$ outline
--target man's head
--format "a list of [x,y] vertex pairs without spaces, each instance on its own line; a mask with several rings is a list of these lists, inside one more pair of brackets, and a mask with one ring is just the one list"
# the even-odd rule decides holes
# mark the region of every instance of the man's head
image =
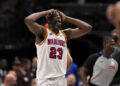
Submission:
[[56,28],[60,28],[62,23],[62,18],[59,11],[55,10],[53,11],[46,16],[48,17],[46,17],[48,21],[48,24],[51,25]]
[[75,86],[76,80],[76,78],[74,74],[70,74],[67,78],[67,82],[68,86]]
[[15,60],[12,65],[12,69],[15,71],[19,71],[21,63],[22,62],[18,61]]
[[104,51],[105,51],[110,54],[114,51],[115,47],[115,40],[110,36],[106,36],[105,38],[104,36],[103,43]]
[[21,60],[21,67],[25,69],[26,70],[30,70],[31,66],[31,63],[29,59],[25,58]]

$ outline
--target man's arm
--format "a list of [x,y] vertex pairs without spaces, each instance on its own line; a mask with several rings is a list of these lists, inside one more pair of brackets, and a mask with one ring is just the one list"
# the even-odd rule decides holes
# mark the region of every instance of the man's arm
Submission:
[[67,73],[69,69],[73,61],[73,60],[69,52],[69,50],[67,50]]
[[77,28],[73,29],[70,28],[63,31],[66,33],[66,34],[68,38],[77,38],[88,33],[90,30],[91,32],[92,26],[85,22],[81,20],[67,16],[61,12],[59,11],[62,17],[62,20],[73,24],[77,26]]
[[46,17],[47,15],[53,11],[55,11],[53,9],[51,10],[45,11],[34,13],[25,18],[25,23],[28,28],[35,36],[39,37],[41,35],[44,37],[47,31],[44,27],[45,26],[39,25],[41,24],[36,23],[37,20],[42,17]]
[[83,67],[80,68],[80,73],[81,79],[83,82],[84,86],[89,86],[86,73],[88,72],[87,68]]
[[[80,69],[80,75],[83,82],[85,86],[89,86],[88,80],[87,77],[88,79],[87,73],[88,75],[92,75],[93,71],[93,67],[96,61],[100,55],[99,53],[95,53],[95,54],[90,55],[86,61],[85,61],[83,65]],[[93,76],[89,76],[91,77]]]
[[43,33],[43,31],[45,31],[44,27],[41,25],[35,22],[38,20],[38,19],[46,15],[47,11],[42,11],[44,12],[40,12],[34,13],[25,18],[25,23],[28,28],[34,35],[38,36],[38,35]]

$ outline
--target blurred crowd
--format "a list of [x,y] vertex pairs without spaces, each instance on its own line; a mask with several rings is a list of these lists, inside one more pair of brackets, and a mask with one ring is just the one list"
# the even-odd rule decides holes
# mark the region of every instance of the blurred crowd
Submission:
[[[30,59],[26,58],[20,59],[17,57],[13,60],[12,65],[12,66],[9,65],[7,60],[5,59],[1,59],[0,62],[0,86],[36,86],[36,75],[37,61],[37,57],[33,57],[32,62]],[[79,86],[83,83],[80,81],[79,74],[79,69],[77,65],[78,64],[72,63],[70,68],[66,75],[66,79],[67,79],[68,86]]]
[[0,86],[36,86],[34,85],[35,83],[36,72],[37,64],[37,57],[34,57],[31,62],[28,58],[24,58],[20,60],[19,59],[17,56],[14,61],[13,60],[12,65],[10,69],[8,63],[6,59],[1,59],[0,62]]

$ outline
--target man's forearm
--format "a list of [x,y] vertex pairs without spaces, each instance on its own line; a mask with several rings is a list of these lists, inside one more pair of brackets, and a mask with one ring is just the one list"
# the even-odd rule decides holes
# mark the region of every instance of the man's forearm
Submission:
[[65,21],[69,22],[76,25],[78,28],[87,30],[91,30],[92,26],[89,24],[81,20],[67,16],[66,15]]
[[80,68],[80,72],[81,80],[82,80],[84,85],[87,86],[89,86],[87,79],[86,73],[81,69]]
[[25,20],[27,20],[31,22],[33,22],[37,20],[42,17],[46,16],[47,12],[48,11],[44,11],[40,12],[34,13],[25,18]]

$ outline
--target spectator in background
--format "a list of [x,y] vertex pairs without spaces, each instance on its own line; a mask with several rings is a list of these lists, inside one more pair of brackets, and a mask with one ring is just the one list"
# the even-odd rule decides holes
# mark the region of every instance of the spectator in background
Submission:
[[115,8],[114,4],[110,4],[110,6],[109,4],[106,10],[106,15],[110,22],[114,25],[115,25],[115,17],[114,6]]
[[67,81],[67,86],[77,86],[75,85],[76,81],[76,78],[74,74],[70,74],[69,76],[68,74]]
[[32,79],[31,86],[36,86],[36,79],[34,79],[36,78]]
[[17,73],[17,82],[18,86],[30,86],[31,82],[31,72],[30,71],[31,67],[31,63],[29,59],[25,58],[21,60],[21,65],[20,69]]
[[33,57],[32,62],[32,68],[31,72],[32,70],[31,74],[32,78],[36,78],[36,74],[37,64],[37,57]]
[[4,80],[5,77],[8,72],[8,71],[7,67],[8,69],[7,60],[5,59],[1,59],[0,62],[0,74],[3,80]]
[[20,60],[16,57],[13,63],[12,67],[13,71],[17,72],[18,71],[20,70],[20,66],[21,64]]
[[118,3],[112,4],[108,6],[106,11],[107,17],[109,20],[114,26],[115,27],[112,31],[112,35],[114,35],[115,37],[115,35],[120,37],[120,2],[116,2]]
[[17,57],[16,57],[14,61],[12,66],[12,70],[8,72],[8,74],[6,76],[4,81],[5,85],[6,86],[17,86],[17,76],[16,75],[17,71],[21,70],[20,69],[20,65],[21,63]]
[[[79,78],[78,73],[78,66],[74,63],[72,63],[69,70],[66,75],[67,79],[69,76],[69,75],[73,74],[75,77],[75,86],[79,86],[78,82]],[[71,77],[71,76],[70,75],[70,77]],[[73,79],[74,79],[74,78],[73,77]]]

